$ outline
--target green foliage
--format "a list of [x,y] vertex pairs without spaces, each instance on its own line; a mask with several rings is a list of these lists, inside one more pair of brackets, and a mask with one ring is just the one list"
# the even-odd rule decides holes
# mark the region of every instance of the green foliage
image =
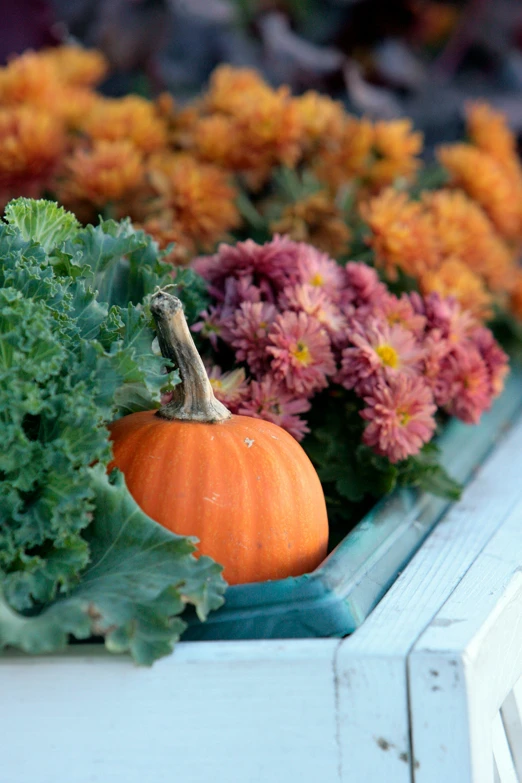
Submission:
[[409,188],[410,197],[415,200],[419,200],[423,193],[439,189],[447,185],[450,179],[448,171],[438,163],[434,162],[425,166],[418,172],[414,182]]
[[115,471],[110,484],[102,467],[88,468],[93,499],[94,517],[85,534],[90,550],[90,561],[76,587],[44,608],[37,615],[25,616],[13,610],[0,590],[0,649],[10,645],[31,653],[41,653],[63,648],[70,634],[81,640],[93,636],[103,636],[108,649],[114,652],[130,652],[137,663],[149,665],[157,658],[170,652],[187,624],[178,616],[188,603],[194,606],[200,619],[204,621],[209,611],[222,605],[224,584],[219,577],[220,567],[207,557],[193,558],[194,544],[190,539],[174,535],[152,521],[140,510],[126,489],[122,475]]
[[[42,629],[43,639],[58,639],[60,645],[70,632],[82,639],[88,626],[84,608],[78,616],[78,596],[82,596],[103,538],[112,557],[105,560],[104,574],[112,558],[136,557],[127,528],[121,534],[133,501],[121,481],[118,487],[118,503],[104,471],[111,457],[106,423],[118,415],[158,406],[161,391],[177,382],[177,372],[165,373],[165,360],[152,353],[153,334],[147,300],[156,287],[172,282],[171,269],[160,261],[154,241],[127,223],[108,221],[81,229],[74,216],[49,202],[20,199],[8,205],[0,233],[0,423],[3,439],[0,457],[0,581],[3,605],[0,615],[0,635],[13,645],[18,639],[24,649],[38,649],[34,628]],[[192,544],[178,542],[179,557],[167,568],[163,546],[158,547],[154,568],[165,577],[154,596],[155,608],[147,606],[150,579],[136,578],[134,603],[117,610],[115,593],[96,599],[97,612],[111,618],[111,648],[130,649],[138,660],[149,660],[156,651],[167,650],[182,626],[169,620],[192,594],[185,585],[181,591],[185,571],[203,579],[193,594],[202,616],[215,605],[222,581],[217,576],[218,567],[193,570]],[[145,615],[156,612],[155,624],[165,624],[161,644],[153,632],[149,648],[138,630],[136,644],[126,627],[138,624],[143,599]],[[204,288],[192,273],[181,276],[180,287],[194,312],[203,303]],[[159,535],[156,524],[134,509],[132,515],[135,536]],[[210,590],[208,606],[196,590]]]
[[8,204],[5,210],[5,221],[18,228],[23,239],[38,243],[47,253],[59,246],[67,239],[75,235],[79,227],[79,223],[75,216],[54,202],[24,198],[20,198]]
[[440,450],[435,442],[426,443],[418,454],[403,461],[400,465],[397,481],[399,486],[406,486],[415,487],[435,495],[455,501],[461,497],[462,486],[449,475],[440,463]]

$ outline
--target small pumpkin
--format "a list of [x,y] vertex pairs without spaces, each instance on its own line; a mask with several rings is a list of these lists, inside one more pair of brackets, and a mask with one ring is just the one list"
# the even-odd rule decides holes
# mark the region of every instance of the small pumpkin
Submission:
[[233,415],[215,397],[203,364],[186,323],[181,301],[164,291],[159,291],[152,297],[151,306],[162,354],[176,363],[181,378],[172,400],[158,410],[135,413],[113,422],[110,428],[115,465],[123,472],[130,492],[140,507],[154,520],[177,534],[196,536],[199,540],[199,552],[211,557],[224,566],[224,577],[231,584],[254,582],[299,575],[315,569],[327,554],[328,524],[323,491],[317,474],[304,450],[290,434],[273,423],[247,416]]

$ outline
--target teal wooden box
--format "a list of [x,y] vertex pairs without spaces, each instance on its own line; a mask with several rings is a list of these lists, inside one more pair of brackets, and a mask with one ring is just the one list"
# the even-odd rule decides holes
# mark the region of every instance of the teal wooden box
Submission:
[[[449,501],[416,491],[403,489],[394,492],[376,505],[341,542],[314,572],[281,580],[232,586],[226,590],[224,607],[211,614],[205,623],[201,623],[194,617],[189,617],[189,626],[183,636],[184,640],[219,640],[330,637],[342,637],[354,631],[366,618],[449,507]],[[503,393],[478,426],[469,426],[453,420],[440,437],[443,464],[454,478],[466,483],[522,409],[522,372],[512,372]]]

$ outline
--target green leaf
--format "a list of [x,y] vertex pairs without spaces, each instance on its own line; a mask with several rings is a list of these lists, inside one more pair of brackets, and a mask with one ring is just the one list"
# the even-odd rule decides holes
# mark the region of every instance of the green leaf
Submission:
[[93,635],[103,637],[110,652],[129,652],[137,663],[149,665],[158,657],[168,654],[186,626],[179,616],[187,605],[192,604],[201,620],[223,603],[223,595],[226,585],[221,576],[221,567],[206,557],[194,558],[195,547],[190,539],[174,535],[154,522],[141,511],[126,489],[122,475],[116,470],[112,485],[101,468],[91,468],[96,510],[93,521],[86,532],[91,551],[91,561],[77,587],[34,616],[27,616],[14,612],[0,596],[0,649],[13,645],[27,652],[38,653],[60,649],[66,644],[69,634],[81,640]]
[[439,462],[440,452],[436,444],[432,442],[425,445],[418,455],[411,457],[398,465],[399,472],[398,481],[401,486],[414,486],[438,496],[452,500],[458,500],[462,492],[462,486],[452,478],[449,475]]
[[182,301],[184,310],[185,316],[189,324],[193,324],[198,319],[201,312],[207,307],[209,300],[206,281],[192,269],[179,267],[173,275],[172,281],[175,287],[175,295]]
[[77,232],[72,241],[66,243],[65,250],[73,257],[80,255],[82,262],[87,265],[92,287],[98,291],[98,300],[125,308],[129,303],[138,304],[148,295],[152,294],[156,287],[172,282],[171,277],[172,267],[161,261],[158,246],[153,239],[142,231],[134,229],[129,219],[118,223],[112,220],[103,221],[96,227],[89,225]]
[[81,226],[75,216],[56,203],[42,199],[36,200],[25,198],[18,198],[7,205],[5,209],[5,220],[10,224],[17,227],[24,239],[39,243],[47,253],[63,244],[65,240],[73,237]]

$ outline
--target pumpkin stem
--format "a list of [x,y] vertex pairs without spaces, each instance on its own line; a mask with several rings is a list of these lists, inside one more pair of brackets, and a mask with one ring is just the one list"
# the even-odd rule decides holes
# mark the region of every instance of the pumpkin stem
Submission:
[[204,422],[219,422],[230,418],[231,414],[225,406],[216,399],[201,358],[194,343],[185,318],[181,301],[164,290],[160,290],[153,295],[150,306],[156,325],[158,341],[163,357],[172,360],[178,367],[181,379],[181,383],[174,387],[174,393],[171,401],[159,409],[156,415],[165,419]]

